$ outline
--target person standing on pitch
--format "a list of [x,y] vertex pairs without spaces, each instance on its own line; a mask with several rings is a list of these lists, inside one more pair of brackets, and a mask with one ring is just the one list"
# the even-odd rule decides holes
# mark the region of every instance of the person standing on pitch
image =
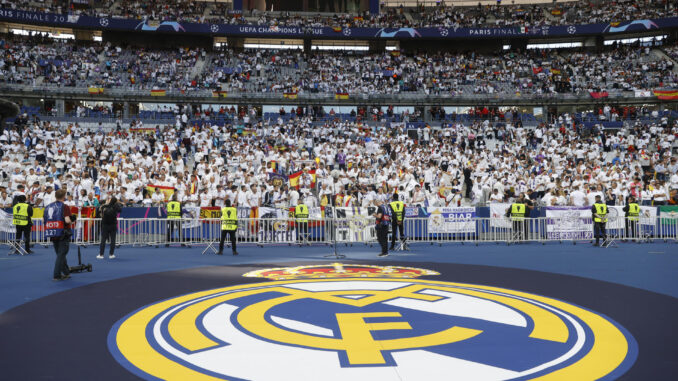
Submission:
[[377,256],[382,257],[388,256],[388,234],[390,222],[390,217],[387,212],[386,208],[383,202],[381,201],[375,214],[376,222],[376,230],[378,241],[381,247],[381,253]]
[[640,208],[636,201],[634,196],[629,196],[627,200],[627,205],[622,209],[625,213],[626,221],[625,228],[626,226],[626,237],[634,240],[635,242],[636,236],[636,231],[639,219]]
[[71,215],[70,207],[64,204],[66,194],[66,190],[62,188],[55,192],[56,201],[48,205],[44,211],[45,236],[53,242],[56,254],[56,258],[53,275],[53,280],[57,281],[70,278],[70,273],[66,258],[67,254],[69,250],[70,238],[72,234],[70,227],[76,220],[76,216]]
[[594,246],[599,246],[599,241],[602,236],[604,247],[607,237],[606,233],[607,213],[607,205],[603,203],[600,195],[595,195],[595,202],[591,208],[593,216],[594,224],[594,235],[596,240]]
[[298,241],[303,244],[308,242],[308,224],[309,210],[307,205],[302,202],[296,205],[294,213],[297,229],[297,233]]
[[231,206],[231,201],[227,198],[224,202],[224,206],[221,210],[221,233],[218,255],[223,255],[223,248],[226,236],[228,235],[230,239],[233,255],[238,255],[236,248],[236,233],[238,225],[237,218],[237,209]]
[[96,259],[103,259],[106,241],[110,239],[109,259],[115,259],[114,251],[116,242],[117,228],[117,217],[122,208],[122,204],[118,203],[116,197],[110,197],[99,209],[99,214],[101,218],[101,233],[100,252]]
[[179,232],[179,241],[181,241],[182,232],[181,225],[182,208],[181,203],[177,201],[177,196],[175,192],[172,196],[171,201],[167,203],[167,241],[165,247],[169,247],[169,243],[174,241],[174,231],[176,228]]
[[22,194],[15,197],[16,202],[13,206],[13,223],[16,227],[16,241],[18,245],[22,237],[24,241],[26,253],[33,253],[30,249],[30,238],[33,212],[33,208],[26,201],[26,196]]
[[392,218],[392,238],[391,243],[390,250],[394,250],[399,230],[400,236],[403,243],[406,239],[404,233],[404,210],[405,204],[401,201],[399,201],[399,197],[397,193],[394,193],[392,197],[393,201],[389,205],[390,210]]

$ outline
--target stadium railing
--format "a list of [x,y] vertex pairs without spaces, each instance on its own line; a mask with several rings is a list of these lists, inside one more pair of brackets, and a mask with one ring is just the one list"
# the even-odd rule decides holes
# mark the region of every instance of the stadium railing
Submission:
[[[531,242],[538,243],[557,242],[588,243],[594,240],[593,222],[591,218],[577,217],[554,218],[550,217],[528,218],[522,221],[513,221],[506,217],[490,218],[452,219],[432,216],[427,218],[406,218],[404,228],[408,242],[435,244],[459,243],[464,244],[496,243],[511,244]],[[291,218],[242,218],[238,220],[237,244],[249,246],[287,245],[378,244],[373,217],[359,215],[346,218],[309,219],[304,225]],[[118,219],[116,245],[137,247],[186,246],[210,246],[216,251],[221,235],[221,219],[174,219],[135,219]],[[645,242],[660,241],[678,243],[678,217],[642,217],[636,221],[628,221],[623,217],[610,217],[607,223],[608,240]],[[73,230],[72,243],[80,246],[99,245],[101,241],[101,219],[83,218],[78,220]],[[34,219],[30,241],[35,245],[50,246],[51,242],[46,236],[42,219]],[[8,245],[17,238],[10,220],[1,221],[0,244]]]

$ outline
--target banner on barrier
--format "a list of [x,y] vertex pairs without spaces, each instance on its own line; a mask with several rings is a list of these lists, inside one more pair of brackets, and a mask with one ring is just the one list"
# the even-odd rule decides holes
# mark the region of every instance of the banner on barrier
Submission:
[[625,213],[623,210],[623,206],[608,206],[608,221],[606,225],[606,229],[625,229]]
[[506,210],[512,205],[509,203],[490,203],[490,226],[494,228],[505,228],[507,229],[512,227],[511,221],[505,217]]
[[355,207],[350,208],[335,208],[334,210],[336,221],[335,230],[336,240],[339,242],[362,242],[376,240],[376,233],[374,221],[372,216],[377,209],[373,207],[363,208]]
[[[660,213],[660,217],[662,218],[661,223],[665,225],[670,225],[668,224],[675,225],[678,221],[678,206],[659,206]],[[652,208],[655,210],[655,214],[656,212],[656,208]],[[641,209],[642,211],[642,206]]]
[[476,213],[475,207],[431,207],[427,209],[428,219],[428,233],[475,233],[476,227],[475,221]]
[[593,226],[592,215],[590,207],[546,207],[546,223],[547,238],[557,240],[582,239],[593,239]]
[[0,230],[1,232],[5,232],[12,233],[16,231],[16,229],[12,222],[13,221],[13,217],[11,213],[8,213],[4,211],[0,210]]

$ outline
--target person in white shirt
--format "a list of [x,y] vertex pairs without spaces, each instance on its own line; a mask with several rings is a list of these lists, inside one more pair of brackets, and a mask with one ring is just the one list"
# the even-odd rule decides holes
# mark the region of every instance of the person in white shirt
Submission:
[[300,196],[298,191],[296,189],[292,188],[289,192],[289,202],[288,206],[291,207],[296,207],[298,204]]
[[571,204],[579,207],[589,205],[588,200],[585,194],[580,190],[580,186],[576,185],[570,195]]

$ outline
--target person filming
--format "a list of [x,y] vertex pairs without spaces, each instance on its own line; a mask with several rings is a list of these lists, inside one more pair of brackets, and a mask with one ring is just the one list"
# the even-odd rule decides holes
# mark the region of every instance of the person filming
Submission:
[[76,216],[71,214],[70,207],[64,203],[66,195],[66,189],[60,189],[55,192],[55,197],[56,201],[48,205],[44,211],[45,236],[53,242],[56,255],[56,259],[54,267],[53,280],[58,281],[70,278],[70,273],[66,258],[69,250],[70,240],[72,234],[71,229],[71,224],[75,222]]
[[114,253],[116,241],[117,229],[117,219],[118,215],[122,209],[122,205],[117,201],[116,197],[110,197],[99,209],[99,215],[101,219],[101,238],[99,254],[96,259],[104,259],[104,252],[107,240],[110,240],[109,259],[114,259],[115,257]]

